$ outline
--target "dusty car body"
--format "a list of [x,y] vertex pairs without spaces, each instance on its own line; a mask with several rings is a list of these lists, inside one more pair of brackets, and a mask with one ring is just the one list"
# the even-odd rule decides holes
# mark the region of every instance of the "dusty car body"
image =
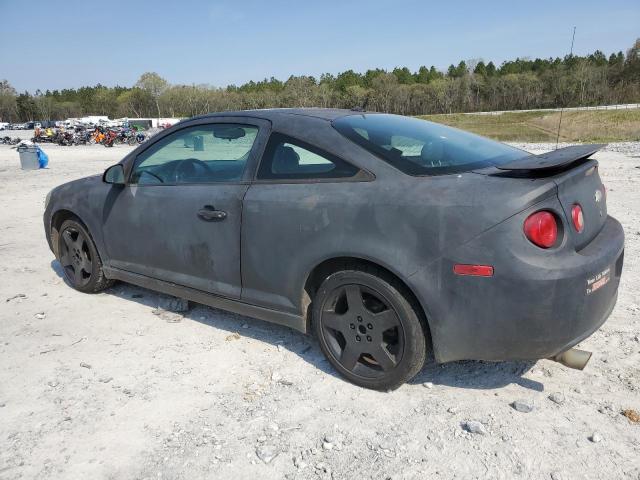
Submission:
[[[323,349],[336,368],[354,383],[373,388],[392,388],[407,380],[423,366],[425,345],[431,347],[438,363],[464,359],[494,360],[550,358],[563,353],[598,329],[615,305],[623,260],[624,236],[620,224],[606,213],[606,195],[595,160],[589,158],[600,146],[573,147],[537,157],[485,139],[420,120],[373,113],[319,109],[277,109],[210,114],[180,122],[134,150],[104,174],[63,184],[50,193],[44,214],[46,237],[54,254],[65,264],[70,281],[90,282],[90,272],[72,265],[89,262],[94,244],[104,279],[120,280],[308,332],[316,322]],[[243,156],[210,164],[201,153],[210,148],[227,148]],[[60,228],[71,219],[83,226],[79,235],[71,228],[66,245]],[[472,151],[499,152],[498,156],[465,161]],[[552,243],[540,247],[528,235],[541,235]],[[382,325],[385,311],[397,324]],[[411,356],[411,366],[400,369],[404,356]],[[182,160],[166,160],[167,155],[184,155]],[[414,345],[413,337],[425,337]]]

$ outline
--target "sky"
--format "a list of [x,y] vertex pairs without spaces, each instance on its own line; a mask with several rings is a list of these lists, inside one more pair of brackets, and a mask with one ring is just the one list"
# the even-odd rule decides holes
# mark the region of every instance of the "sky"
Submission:
[[463,60],[478,58],[497,63],[518,57],[562,57],[569,52],[573,26],[577,26],[574,53],[583,54],[599,49],[607,54],[628,49],[640,35],[640,0],[512,0],[508,1],[330,0],[313,1],[255,0],[140,0],[93,2],[86,0],[66,0],[59,2],[36,0],[0,0],[0,79],[7,79],[18,91],[72,88],[94,84],[132,86],[145,71],[155,71],[173,84],[206,84],[220,87],[273,77],[285,80],[291,75],[319,75],[326,72],[335,74],[348,69],[364,72],[368,69],[407,66],[413,71],[423,64],[441,69]]

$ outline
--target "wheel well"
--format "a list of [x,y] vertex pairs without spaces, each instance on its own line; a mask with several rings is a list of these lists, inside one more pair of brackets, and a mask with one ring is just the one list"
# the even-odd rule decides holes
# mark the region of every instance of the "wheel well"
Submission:
[[58,256],[58,247],[57,243],[58,237],[58,233],[62,225],[66,220],[73,219],[77,221],[82,224],[86,229],[86,224],[75,214],[68,210],[63,209],[57,211],[52,215],[50,232],[51,244],[55,255]]
[[51,226],[52,229],[59,230],[63,222],[70,219],[74,219],[80,221],[84,224],[78,216],[72,212],[68,210],[59,210],[54,213],[52,217]]
[[330,275],[339,271],[348,270],[360,270],[375,275],[381,276],[398,288],[412,306],[423,323],[425,329],[426,339],[430,348],[431,346],[431,334],[428,320],[424,310],[416,296],[408,285],[400,278],[390,270],[374,262],[368,260],[352,257],[338,257],[323,261],[312,270],[308,277],[304,287],[303,304],[307,320],[308,332],[311,324],[311,310],[310,305],[313,300],[318,289],[324,280]]

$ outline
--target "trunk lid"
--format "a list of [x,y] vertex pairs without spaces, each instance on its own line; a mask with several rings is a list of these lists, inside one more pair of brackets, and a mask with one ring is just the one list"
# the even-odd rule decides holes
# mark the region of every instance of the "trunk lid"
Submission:
[[[558,186],[558,197],[563,208],[570,230],[569,237],[573,242],[575,249],[579,250],[585,247],[602,229],[607,217],[605,191],[598,172],[598,165],[595,160],[591,160],[586,163],[580,165],[557,176],[554,180]],[[584,230],[579,234],[573,226],[572,215],[572,207],[577,204],[581,206],[584,219]]]
[[[602,229],[607,218],[606,197],[605,190],[599,175],[597,161],[588,158],[593,154],[605,146],[600,144],[567,147],[539,155],[531,155],[481,172],[487,175],[519,179],[526,178],[553,181],[557,187],[557,195],[562,207],[568,229],[565,233],[570,243],[577,250],[584,248]],[[584,221],[584,228],[582,232],[577,232],[574,226],[572,218],[572,207],[577,204],[581,205]]]

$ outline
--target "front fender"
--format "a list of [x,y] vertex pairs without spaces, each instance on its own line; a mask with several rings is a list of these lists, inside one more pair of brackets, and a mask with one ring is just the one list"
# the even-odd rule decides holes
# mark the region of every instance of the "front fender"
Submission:
[[81,220],[89,231],[103,262],[107,261],[106,255],[107,251],[105,247],[102,231],[102,222],[104,214],[105,199],[114,186],[102,182],[101,175],[99,175],[84,178],[61,185],[52,191],[50,199],[43,216],[46,237],[52,252],[56,254],[56,246],[52,239],[52,234],[55,234],[53,222],[55,215],[62,211],[70,212]]

